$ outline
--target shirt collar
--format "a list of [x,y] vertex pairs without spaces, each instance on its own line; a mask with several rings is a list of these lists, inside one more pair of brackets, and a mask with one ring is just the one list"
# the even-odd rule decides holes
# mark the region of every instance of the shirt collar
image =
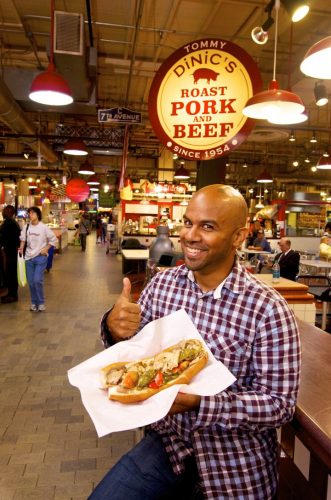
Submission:
[[[239,262],[236,258],[234,265],[228,276],[214,289],[213,293],[214,299],[219,299],[221,296],[221,292],[224,287],[232,291],[233,293],[238,294],[243,293],[245,286],[245,281],[246,274]],[[183,266],[183,271],[186,270],[185,274],[190,281],[196,283],[193,271],[187,269],[186,266]]]

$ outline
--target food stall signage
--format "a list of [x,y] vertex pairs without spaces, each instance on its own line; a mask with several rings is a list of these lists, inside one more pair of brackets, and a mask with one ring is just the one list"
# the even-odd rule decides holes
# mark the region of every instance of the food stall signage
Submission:
[[125,108],[118,107],[114,108],[98,110],[98,122],[105,123],[128,123],[141,124],[141,113]]
[[162,143],[169,149],[181,157],[191,160],[207,160],[228,154],[245,140],[256,123],[242,114],[242,110],[250,97],[261,90],[262,82],[258,67],[252,58],[245,50],[231,42],[219,39],[202,39],[189,43],[175,51],[160,67],[153,80],[149,96],[149,115],[154,131]]

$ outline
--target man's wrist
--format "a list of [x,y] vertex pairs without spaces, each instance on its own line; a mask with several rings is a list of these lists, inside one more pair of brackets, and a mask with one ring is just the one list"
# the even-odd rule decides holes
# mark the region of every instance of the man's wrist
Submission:
[[113,308],[111,308],[104,314],[101,320],[100,327],[100,329],[101,339],[103,343],[105,348],[107,348],[115,344],[116,343],[112,336],[107,323],[108,316],[112,309]]

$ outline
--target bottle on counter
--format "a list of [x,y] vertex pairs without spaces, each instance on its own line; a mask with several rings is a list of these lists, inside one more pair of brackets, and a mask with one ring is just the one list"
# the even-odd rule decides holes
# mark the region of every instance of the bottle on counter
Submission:
[[274,283],[278,283],[280,280],[280,267],[278,261],[276,261],[273,266],[272,269],[272,282]]
[[157,236],[151,245],[149,251],[149,257],[157,262],[158,262],[162,254],[173,253],[173,244],[169,237],[169,226],[157,226]]

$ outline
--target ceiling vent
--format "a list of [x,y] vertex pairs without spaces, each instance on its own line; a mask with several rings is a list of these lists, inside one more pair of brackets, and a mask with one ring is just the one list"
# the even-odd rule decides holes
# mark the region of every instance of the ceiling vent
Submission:
[[289,135],[287,131],[281,130],[278,128],[264,128],[256,127],[249,136],[247,140],[251,142],[271,142],[276,141],[283,140],[287,139]]
[[59,11],[54,11],[54,54],[83,55],[83,15],[78,13],[70,13]]
[[[85,103],[90,102],[90,100],[94,84],[91,79],[94,76],[92,72],[95,61],[96,55],[94,51],[88,53],[88,57],[86,57],[86,49],[84,39],[84,18],[82,14],[76,13],[70,13],[59,11],[54,11],[54,59],[55,65],[58,71],[67,81],[73,93],[74,100],[76,104],[79,102]],[[94,73],[96,76],[96,68]]]

